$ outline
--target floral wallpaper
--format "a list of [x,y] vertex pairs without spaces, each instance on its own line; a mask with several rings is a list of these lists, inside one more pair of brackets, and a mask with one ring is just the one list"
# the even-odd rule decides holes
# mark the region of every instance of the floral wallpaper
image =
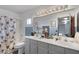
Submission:
[[14,49],[15,41],[15,36],[16,30],[15,32],[16,28],[16,19],[11,18],[6,16],[0,16],[0,51],[1,55],[3,52],[3,54],[12,53]]

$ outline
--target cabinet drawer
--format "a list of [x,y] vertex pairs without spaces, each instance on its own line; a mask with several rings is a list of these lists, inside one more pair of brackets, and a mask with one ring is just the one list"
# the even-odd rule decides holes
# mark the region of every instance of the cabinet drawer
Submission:
[[59,46],[54,46],[54,52],[57,54],[64,54],[64,48]]
[[48,54],[48,49],[42,48],[43,47],[38,47],[38,54]]
[[38,42],[38,47],[39,47],[43,48],[48,49],[48,44],[43,42]]
[[65,54],[79,54],[79,51],[74,50],[65,48]]
[[62,47],[51,44],[49,44],[49,54],[64,54],[64,48],[62,48]]

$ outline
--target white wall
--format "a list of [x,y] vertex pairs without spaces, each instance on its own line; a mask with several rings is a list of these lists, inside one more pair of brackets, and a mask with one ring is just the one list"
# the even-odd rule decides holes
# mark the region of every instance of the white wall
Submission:
[[[25,32],[25,27],[27,26],[26,21],[28,18],[32,18],[33,17],[35,13],[35,9],[31,9],[33,10],[30,10],[26,12],[25,13],[20,15],[21,21],[20,19],[20,24],[21,36],[22,39],[26,39],[24,38]],[[30,26],[31,26],[31,25],[30,24]]]
[[8,16],[18,19],[19,17],[19,15],[13,12],[7,10],[1,9],[0,10],[0,16]]
[[[40,10],[40,7],[36,7],[38,8],[34,8],[30,10],[29,10],[26,12],[22,14],[19,14],[19,15],[13,12],[2,9],[0,9],[0,15],[3,16],[9,16],[17,19],[17,28],[16,33],[17,31],[16,37],[17,35],[17,40],[23,39],[25,34],[25,28],[24,27],[29,25],[26,25],[26,22],[27,18],[32,18],[32,20],[32,22],[34,18],[33,18],[36,14],[36,12],[39,8]],[[57,13],[50,15],[46,17],[42,17],[41,19],[43,20],[41,20],[39,25],[43,26],[41,25],[45,24],[43,25],[48,25],[50,24],[46,22],[50,22],[52,20],[56,20],[57,23],[58,16],[59,17],[61,17],[71,15],[75,15],[75,27],[77,27],[77,17],[76,19],[77,15],[76,15],[79,10],[79,9],[73,9],[75,10],[64,11],[66,12]],[[57,24],[56,24],[56,28],[53,28],[53,33],[57,28]],[[45,6],[41,6],[41,8],[46,8],[45,7]],[[77,6],[77,8],[78,8],[78,7]],[[44,22],[43,23],[43,21],[44,21]],[[31,25],[30,24],[30,26],[31,26]]]

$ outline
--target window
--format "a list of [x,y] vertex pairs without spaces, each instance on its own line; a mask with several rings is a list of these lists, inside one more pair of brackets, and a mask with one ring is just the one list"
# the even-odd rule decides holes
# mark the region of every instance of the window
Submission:
[[29,18],[28,17],[27,22],[28,25],[31,24],[31,18]]

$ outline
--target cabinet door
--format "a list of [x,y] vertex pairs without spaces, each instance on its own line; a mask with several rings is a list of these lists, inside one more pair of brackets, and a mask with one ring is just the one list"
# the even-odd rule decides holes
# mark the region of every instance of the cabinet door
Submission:
[[79,54],[79,51],[74,50],[65,48],[65,54]]
[[19,49],[18,50],[18,54],[22,54],[26,52],[24,52],[24,47],[23,47]]
[[31,47],[30,52],[32,54],[37,54],[37,41],[33,40],[30,40],[31,45],[30,49]]
[[30,40],[29,39],[25,39],[25,54],[29,54],[30,48]]
[[43,42],[38,42],[38,54],[48,54],[48,44]]
[[49,45],[49,49],[48,47],[49,51],[49,54],[54,54],[55,53],[54,50],[54,45],[50,44]]
[[54,53],[57,54],[64,54],[64,48],[59,46],[54,46]]

